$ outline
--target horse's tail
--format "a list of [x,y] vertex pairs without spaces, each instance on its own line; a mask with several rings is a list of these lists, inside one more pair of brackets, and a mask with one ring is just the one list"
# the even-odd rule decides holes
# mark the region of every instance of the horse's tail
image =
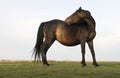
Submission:
[[34,60],[38,62],[40,59],[41,54],[40,47],[42,45],[44,36],[43,31],[44,23],[40,23],[42,24],[40,25],[38,30],[36,44],[35,45],[33,55],[34,53]]

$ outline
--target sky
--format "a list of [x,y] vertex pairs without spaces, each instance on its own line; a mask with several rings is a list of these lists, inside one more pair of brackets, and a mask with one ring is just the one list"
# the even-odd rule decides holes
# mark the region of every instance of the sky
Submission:
[[[76,11],[80,6],[84,9],[90,11],[96,22],[96,30],[97,34],[95,39],[94,40],[94,46],[96,55],[96,59],[99,61],[120,61],[120,0],[0,0],[0,60],[33,60],[32,53],[36,40],[37,32],[40,23],[51,20],[56,19],[64,20],[70,15]],[[74,46],[75,47],[70,47],[64,46],[59,43],[56,40],[53,45],[50,48],[47,53],[48,60],[59,60],[66,61],[64,60],[77,61],[81,61],[81,49],[80,45]],[[86,43],[86,61],[92,61],[92,58],[88,47]]]

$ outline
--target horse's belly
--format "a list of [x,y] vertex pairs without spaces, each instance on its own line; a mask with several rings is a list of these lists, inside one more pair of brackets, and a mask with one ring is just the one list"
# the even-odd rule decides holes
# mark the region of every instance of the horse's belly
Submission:
[[70,34],[63,31],[61,32],[62,31],[57,31],[56,34],[56,40],[60,42],[62,44],[68,46],[74,46],[79,44],[80,42],[76,36],[75,34]]
[[64,45],[69,46],[74,46],[80,44],[80,42],[79,41],[70,39],[60,38],[57,37],[57,41]]
[[81,43],[77,42],[72,43],[68,42],[65,42],[57,41],[66,46],[75,46]]

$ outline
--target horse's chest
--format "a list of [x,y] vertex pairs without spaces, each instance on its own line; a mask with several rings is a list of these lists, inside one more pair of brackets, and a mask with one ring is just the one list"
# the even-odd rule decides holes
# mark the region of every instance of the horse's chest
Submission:
[[96,37],[96,32],[91,32],[88,37],[88,40],[90,40],[94,39],[95,35]]

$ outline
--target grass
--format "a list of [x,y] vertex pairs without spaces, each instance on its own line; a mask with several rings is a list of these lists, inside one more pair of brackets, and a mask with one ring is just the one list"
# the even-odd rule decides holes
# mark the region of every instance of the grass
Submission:
[[38,64],[31,62],[0,62],[0,78],[120,78],[120,62],[99,62],[100,66],[101,67],[97,67],[97,68],[93,66],[92,65],[90,62],[87,62],[88,67],[83,68],[79,62],[60,62],[50,61],[52,62],[48,62],[52,65],[49,67],[45,67],[41,65],[43,64],[39,63]]

